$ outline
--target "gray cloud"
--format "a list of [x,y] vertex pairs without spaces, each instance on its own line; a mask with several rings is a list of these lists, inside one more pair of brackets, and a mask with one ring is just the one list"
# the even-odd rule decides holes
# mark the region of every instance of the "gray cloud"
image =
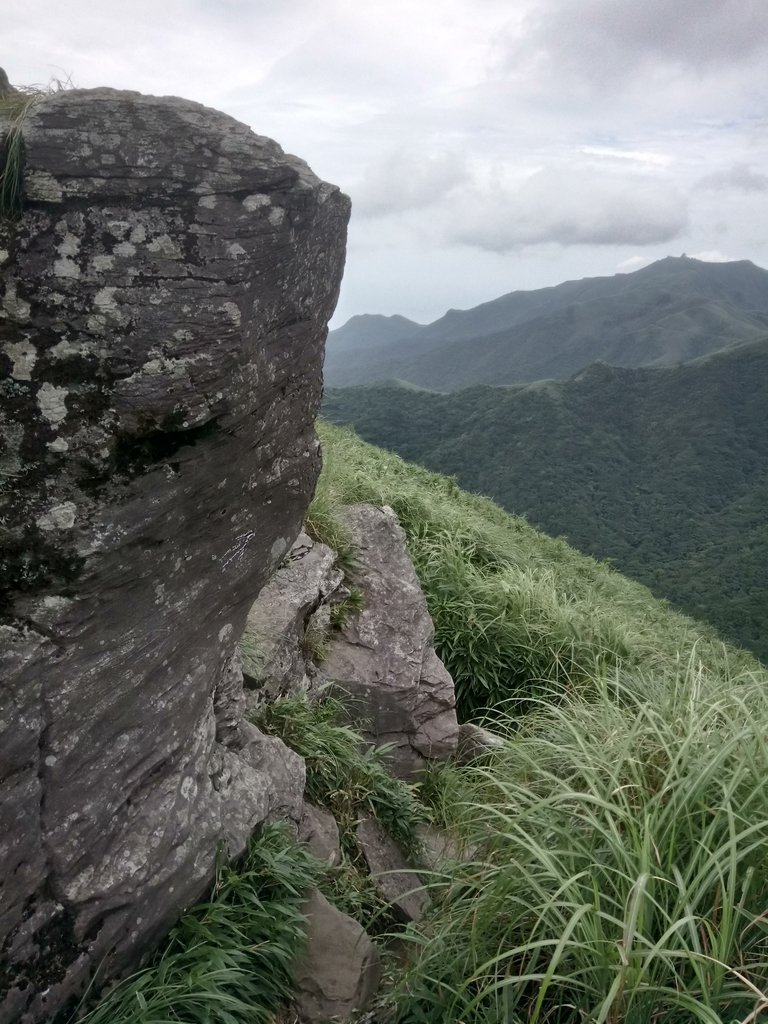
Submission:
[[518,60],[523,53],[537,54],[543,65],[542,70],[562,80],[564,75],[571,75],[598,86],[623,87],[638,71],[645,75],[645,87],[650,89],[662,83],[646,76],[671,71],[692,72],[701,77],[716,75],[726,65],[741,66],[752,57],[768,53],[768,5],[762,0],[591,0],[540,0],[526,22],[524,38],[512,48],[512,57]]
[[448,196],[459,186],[467,182],[469,175],[465,158],[460,154],[447,151],[428,153],[413,150],[398,152],[369,168],[362,180],[352,190],[356,212],[366,216],[378,216],[431,206]]
[[677,190],[664,183],[633,176],[620,176],[562,168],[542,170],[533,175],[516,191],[468,195],[460,200],[458,217],[448,233],[452,240],[498,252],[543,243],[557,243],[563,246],[585,245],[646,245],[676,239],[688,226],[687,204]]
[[745,192],[763,192],[768,191],[768,174],[753,170],[751,166],[745,163],[736,163],[726,170],[715,172],[700,179],[697,187],[714,190],[735,190]]
[[430,320],[450,306],[469,306],[515,287],[538,287],[572,277],[610,273],[627,259],[717,250],[767,265],[764,176],[768,169],[768,0],[418,0],[387,1],[327,0],[121,0],[35,0],[33,18],[28,0],[3,0],[4,66],[16,84],[40,82],[63,69],[83,88],[98,85],[185,96],[229,112],[307,160],[316,172],[353,195],[351,240],[340,315],[387,310]]

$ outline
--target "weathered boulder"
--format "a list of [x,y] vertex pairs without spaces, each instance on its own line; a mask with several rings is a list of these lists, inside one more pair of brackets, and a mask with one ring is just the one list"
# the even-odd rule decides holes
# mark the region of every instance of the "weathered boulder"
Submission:
[[339,831],[337,823],[333,815],[328,811],[305,801],[303,811],[298,824],[298,841],[307,847],[312,855],[332,866],[339,864],[341,860],[341,852]]
[[308,667],[305,634],[308,620],[341,583],[342,573],[335,567],[336,555],[328,546],[313,541],[306,533],[301,533],[284,561],[260,593],[248,612],[245,630],[241,642],[249,706],[253,711],[264,702],[307,687],[304,682]]
[[365,818],[358,823],[356,834],[372,880],[380,895],[399,919],[404,922],[419,922],[432,903],[421,880],[407,860],[397,844],[379,825],[373,818]]
[[462,764],[467,764],[497,752],[504,748],[505,742],[501,736],[473,723],[462,723],[459,728],[457,751],[457,763]]
[[343,509],[337,514],[358,552],[358,567],[354,581],[363,593],[363,610],[352,615],[340,632],[333,634],[321,669],[323,677],[349,696],[349,712],[364,736],[377,744],[391,744],[394,774],[407,778],[417,777],[429,759],[445,759],[455,752],[458,732],[453,681],[433,649],[433,627],[416,574],[407,552],[404,533],[392,510],[357,504]]
[[255,825],[272,814],[300,814],[302,760],[242,722],[242,676],[231,658],[253,598],[297,536],[320,465],[313,421],[319,406],[323,342],[341,278],[348,200],[301,162],[231,118],[191,102],[102,89],[59,93],[38,103],[24,123],[26,201],[20,220],[0,225],[0,574],[3,590],[0,606],[0,1022],[36,1020],[80,992],[94,965],[103,960],[106,976],[129,966],[205,886],[221,839],[237,854]]
[[366,1009],[375,993],[381,976],[380,960],[377,950],[362,927],[350,917],[331,905],[319,891],[314,890],[304,904],[303,911],[308,920],[307,943],[306,950],[295,966],[295,1003],[301,1020],[307,1024],[325,1024],[330,1020],[347,1020],[354,1011]]

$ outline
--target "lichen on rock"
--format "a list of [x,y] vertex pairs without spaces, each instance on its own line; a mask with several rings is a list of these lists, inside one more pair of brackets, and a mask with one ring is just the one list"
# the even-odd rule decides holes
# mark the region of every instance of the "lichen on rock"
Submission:
[[131,965],[205,886],[221,841],[236,854],[256,824],[274,813],[301,815],[301,771],[294,754],[239,722],[243,707],[239,667],[231,661],[249,606],[300,530],[320,464],[313,424],[320,400],[323,343],[342,274],[349,200],[272,142],[225,115],[187,101],[101,89],[63,92],[41,100],[24,120],[26,204],[18,221],[0,226],[0,574],[3,590],[0,606],[0,875],[1,1021],[37,1021],[80,992],[97,962],[107,976]]

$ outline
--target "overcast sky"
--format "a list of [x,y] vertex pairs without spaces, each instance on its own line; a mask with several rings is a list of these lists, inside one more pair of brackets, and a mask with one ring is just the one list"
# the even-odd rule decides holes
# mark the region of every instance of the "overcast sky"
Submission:
[[450,307],[465,308],[515,289],[541,287],[569,279],[628,270],[669,254],[714,259],[747,258],[768,268],[768,0],[98,0],[3,0],[1,63],[16,84],[32,84],[67,75],[81,88],[102,85],[185,96],[226,111],[307,160],[319,175],[341,186],[354,200],[346,272],[335,326],[357,312],[400,313],[422,322],[435,319]]

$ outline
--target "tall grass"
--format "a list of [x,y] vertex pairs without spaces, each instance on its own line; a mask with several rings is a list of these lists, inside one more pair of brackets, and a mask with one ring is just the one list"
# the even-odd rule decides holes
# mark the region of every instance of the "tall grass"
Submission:
[[650,592],[601,564],[570,549],[563,541],[545,537],[519,518],[510,516],[489,500],[463,493],[453,480],[416,467],[360,441],[351,431],[320,423],[320,435],[326,455],[315,503],[331,519],[338,504],[366,501],[393,506],[405,530],[410,551],[434,621],[436,648],[454,678],[461,717],[467,719],[514,699],[519,715],[545,693],[575,691],[620,668],[642,667],[663,675],[676,672],[693,654],[704,667],[717,673],[758,667],[751,657],[724,645],[709,628],[684,617],[653,598]]
[[24,150],[23,127],[28,114],[46,93],[43,89],[34,88],[26,90],[11,92],[0,97],[0,133],[2,137],[0,144],[0,222],[15,220],[21,212],[23,196],[23,178]]
[[373,749],[345,723],[345,706],[333,697],[310,701],[305,695],[285,698],[263,708],[256,719],[261,729],[279,736],[306,760],[306,796],[309,801],[330,811],[338,824],[341,853],[340,863],[328,871],[322,887],[333,903],[356,919],[372,934],[381,934],[398,925],[390,906],[369,874],[364,852],[358,839],[357,826],[361,819],[372,816],[406,853],[417,859],[422,854],[419,827],[427,820],[427,812],[417,799],[415,787],[393,777],[386,766],[386,748]]
[[24,171],[24,124],[29,114],[37,103],[45,97],[74,87],[71,79],[61,80],[53,77],[47,86],[33,86],[17,89],[0,97],[0,223],[17,220],[22,210],[24,189],[23,183]]
[[416,799],[414,787],[392,776],[386,765],[386,747],[375,749],[364,743],[357,732],[344,723],[345,709],[341,702],[329,695],[321,700],[309,700],[304,694],[284,698],[260,710],[255,720],[261,729],[280,738],[304,758],[306,765],[306,796],[308,800],[331,811],[340,827],[342,839],[354,837],[355,827],[362,816],[373,816],[405,851],[416,852],[420,849],[419,827],[426,819],[426,812]]
[[576,696],[533,712],[488,766],[444,769],[443,814],[482,854],[432,885],[439,909],[429,929],[413,938],[419,954],[399,997],[399,1020],[411,1024],[502,1024],[638,1024],[751,1022],[768,1011],[768,694],[763,681],[746,675],[729,681],[692,668],[671,682],[642,676],[602,682],[589,699]]
[[81,1020],[89,1024],[269,1024],[278,1009],[290,999],[292,985],[291,966],[304,941],[305,921],[299,909],[308,888],[319,880],[322,868],[301,848],[296,846],[284,830],[273,825],[252,841],[241,865],[221,867],[208,901],[194,906],[175,926],[164,949],[150,966],[123,981],[96,1007]]

